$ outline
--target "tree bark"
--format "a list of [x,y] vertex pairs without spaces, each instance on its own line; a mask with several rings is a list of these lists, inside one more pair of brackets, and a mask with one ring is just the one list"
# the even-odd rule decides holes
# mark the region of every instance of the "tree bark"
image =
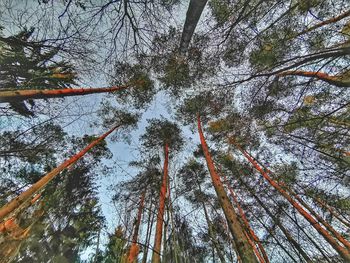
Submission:
[[341,217],[341,216],[335,209],[319,198],[316,197],[314,200],[321,206],[329,211],[329,213],[333,216],[340,222],[347,227],[350,228],[350,223]]
[[186,14],[186,18],[183,30],[179,49],[180,53],[184,55],[187,51],[189,46],[190,41],[194,33],[196,27],[198,23],[200,17],[208,0],[191,0]]
[[[225,259],[221,251],[218,243],[214,235],[213,227],[206,207],[204,202],[203,201],[201,202],[204,212],[205,218],[207,222],[208,227],[208,231],[209,235],[214,247],[216,250],[221,263],[225,263]],[[202,190],[200,185],[198,181],[197,182],[198,188],[200,192],[201,194],[202,192]]]
[[147,190],[144,190],[141,196],[138,211],[137,217],[136,219],[134,231],[132,240],[132,244],[130,248],[129,256],[128,257],[128,261],[129,263],[133,263],[137,258],[139,251],[139,247],[137,243],[138,241],[139,228],[141,223],[142,214],[144,206],[144,202],[146,191]]
[[293,38],[298,37],[304,34],[319,28],[325,25],[326,25],[337,22],[349,16],[350,16],[350,10],[347,11],[335,17],[333,17],[327,20],[321,22],[304,30],[293,37]]
[[350,87],[350,81],[343,80],[342,81],[341,76],[331,76],[325,73],[320,72],[308,71],[294,70],[290,70],[292,71],[284,71],[276,75],[281,76],[289,76],[287,75],[301,76],[311,78],[315,78],[323,81],[335,86],[340,87]]
[[151,231],[153,227],[153,225],[155,213],[153,213],[152,206],[153,206],[152,201],[153,203],[152,197],[151,195],[151,198],[149,211],[147,227],[146,238],[146,245],[145,250],[143,253],[142,263],[146,263],[147,262],[148,252],[149,247],[150,243]]
[[117,125],[107,132],[92,142],[82,150],[76,154],[48,173],[38,181],[26,190],[3,206],[0,210],[0,222],[7,218],[13,212],[23,204],[31,199],[33,195],[41,190],[56,176],[63,170],[69,166],[76,162],[86,154],[92,148],[103,140],[121,125]]
[[41,89],[25,90],[18,90],[0,91],[0,103],[7,102],[12,102],[17,101],[15,102],[31,99],[38,99],[59,98],[71,96],[86,95],[98,93],[112,92],[122,90],[128,88],[127,86],[113,86],[115,87],[97,88],[80,88],[72,89],[68,88],[64,89],[47,89],[39,90]]
[[156,225],[156,229],[154,243],[154,248],[152,256],[152,263],[160,263],[160,258],[161,246],[163,227],[163,222],[165,206],[165,201],[167,189],[168,166],[169,158],[169,152],[168,145],[169,144],[165,143],[164,152],[164,164],[163,179],[160,191],[159,202],[159,207],[157,217]]
[[212,181],[214,187],[220,204],[222,208],[226,218],[231,233],[239,255],[241,259],[244,263],[259,263],[250,244],[239,221],[237,216],[224,188],[223,184],[220,179],[220,177],[216,171],[215,167],[205,140],[201,126],[200,116],[198,113],[197,120],[198,130],[201,144],[207,164],[208,168]]

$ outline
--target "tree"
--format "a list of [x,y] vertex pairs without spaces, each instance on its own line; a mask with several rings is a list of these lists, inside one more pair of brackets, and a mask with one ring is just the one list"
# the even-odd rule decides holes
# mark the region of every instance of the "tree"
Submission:
[[163,222],[165,207],[166,194],[169,189],[167,189],[168,181],[169,150],[170,148],[172,152],[179,151],[183,145],[183,141],[180,130],[177,125],[171,122],[164,120],[151,119],[149,122],[149,126],[147,126],[145,134],[140,137],[143,142],[143,147],[150,149],[154,149],[159,152],[159,148],[163,148],[164,159],[162,184],[160,189],[159,198],[159,206],[158,210],[156,228],[154,245],[154,249],[152,257],[152,262],[160,262],[161,243],[162,239],[163,226]]
[[[204,166],[200,163],[193,159],[190,159],[181,169],[179,172],[180,178],[183,184],[185,198],[189,200],[190,202],[195,204],[199,203],[199,206],[202,206],[208,230],[208,234],[210,241],[215,249],[221,263],[225,263],[225,258],[223,253],[221,244],[219,243],[219,239],[218,235],[215,230],[215,226],[210,218],[206,203],[209,199],[208,195],[203,190],[203,184],[207,176],[208,176]],[[197,189],[197,190],[192,189],[195,184]]]
[[139,228],[140,228],[142,214],[144,206],[144,202],[146,191],[146,189],[142,194],[141,199],[140,197],[140,202],[138,210],[137,218],[136,219],[134,231],[132,239],[132,244],[130,249],[128,258],[128,262],[134,262],[137,258],[139,252],[139,248],[137,243],[138,241]]
[[115,126],[110,130],[99,137],[93,141],[91,143],[78,153],[74,155],[70,158],[54,169],[49,172],[29,188],[23,192],[17,197],[9,202],[0,209],[0,219],[3,220],[7,218],[17,209],[18,209],[32,198],[33,195],[39,192],[56,176],[63,170],[73,164],[78,160],[84,156],[88,151],[103,140],[110,134],[115,130],[120,127],[124,123],[120,123]]
[[210,98],[210,94],[202,94],[186,100],[180,110],[181,114],[188,113],[184,116],[185,120],[190,120],[197,119],[197,126],[200,139],[201,145],[212,181],[214,187],[220,204],[223,210],[230,230],[237,250],[237,252],[242,260],[248,262],[258,262],[251,246],[238,219],[238,217],[228,197],[218,173],[217,172],[204,136],[201,121],[201,116],[210,117],[210,115],[205,112],[216,110],[209,107],[211,105],[215,105],[216,101]]

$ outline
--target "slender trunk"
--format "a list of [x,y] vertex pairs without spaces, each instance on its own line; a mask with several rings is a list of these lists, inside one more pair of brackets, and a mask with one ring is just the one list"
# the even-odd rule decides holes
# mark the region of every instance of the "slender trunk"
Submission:
[[239,179],[240,181],[246,188],[259,204],[265,211],[267,214],[274,222],[280,229],[287,239],[290,244],[299,252],[306,262],[311,263],[312,263],[312,261],[307,254],[302,248],[299,244],[292,236],[288,231],[281,223],[280,221],[276,219],[274,215],[272,214],[268,208],[253,191],[242,179]]
[[[302,262],[303,261],[296,260],[290,252],[291,252],[288,247],[287,249],[286,246],[282,244],[281,243],[277,237],[274,235],[276,234],[275,231],[273,231],[259,218],[255,215],[254,215],[256,219],[266,230],[274,239],[279,247],[284,251],[293,262],[298,263]],[[291,237],[288,231],[282,226],[282,228],[280,228],[285,235],[284,230],[285,230],[288,235],[289,236],[284,235],[286,236],[289,243],[291,243],[289,239],[287,238]],[[302,260],[302,259],[299,255],[299,259]],[[311,261],[306,261],[309,263],[311,263]],[[292,246],[293,247],[294,247],[293,243]],[[294,241],[296,242],[295,239]],[[275,220],[274,218],[273,220]],[[285,262],[287,262],[286,260]]]
[[[240,216],[252,239],[252,245],[254,246],[253,248],[256,252],[257,257],[258,257],[260,262],[264,262],[269,263],[269,260],[266,252],[262,245],[260,240],[251,227],[244,211],[240,205],[237,197],[231,186],[229,184],[226,178],[226,176],[224,176],[224,181],[229,190],[232,197],[236,206],[237,206]],[[258,246],[260,251],[256,250],[256,243]]]
[[144,190],[141,196],[138,211],[137,217],[136,219],[134,231],[132,241],[132,245],[131,245],[129,254],[128,261],[130,263],[134,262],[137,258],[139,251],[139,247],[137,243],[138,241],[139,228],[140,226],[142,215],[143,210],[144,206],[144,202],[146,191],[147,190]]
[[[170,246],[170,249],[173,249],[174,253],[173,260],[174,258],[175,263],[178,263],[181,258],[179,258],[180,253],[177,252],[182,251],[178,249],[178,244],[176,234],[177,236],[177,230],[175,229],[175,225],[173,212],[173,208],[170,195],[170,185],[168,185],[169,193],[168,197],[169,207],[170,218],[172,231],[172,238],[173,246]],[[172,255],[171,253],[170,255]],[[171,252],[172,254],[172,251]]]
[[295,199],[309,211],[315,218],[325,226],[327,230],[333,234],[342,244],[348,248],[348,249],[350,253],[350,242],[348,241],[338,232],[328,223],[315,211],[307,204],[295,193],[289,189],[291,191],[289,191]]
[[186,14],[186,18],[183,30],[179,49],[181,54],[185,54],[188,50],[189,44],[194,32],[197,25],[200,17],[208,0],[191,0]]
[[100,240],[101,230],[101,226],[98,231],[97,240],[95,255],[93,262],[97,263],[98,262],[98,258],[100,257],[98,257],[100,253],[99,251],[100,251],[99,247],[100,245]]
[[[202,201],[201,203],[203,207],[204,213],[207,223],[208,227],[208,231],[209,235],[214,247],[216,250],[219,258],[222,263],[225,263],[225,259],[222,253],[215,237],[213,228],[208,212],[204,202]],[[196,180],[200,193],[202,193],[202,190],[199,182],[197,181]]]
[[47,89],[39,90],[41,89],[25,90],[18,90],[0,91],[0,103],[5,102],[9,102],[26,100],[31,99],[37,99],[58,98],[72,96],[85,95],[99,93],[112,92],[122,90],[128,88],[127,86],[112,86],[114,87],[98,88],[78,88],[72,89],[68,88],[62,89]]
[[308,28],[294,36],[293,38],[297,37],[314,30],[319,28],[325,25],[326,25],[337,22],[349,16],[350,16],[350,10],[347,11],[337,16],[321,22],[315,25]]
[[329,255],[326,255],[325,250],[323,245],[322,249],[320,246],[321,242],[320,243],[315,241],[306,231],[302,226],[301,227],[297,220],[290,215],[287,211],[283,210],[286,215],[297,227],[306,237],[320,253],[327,262],[331,262],[329,258]]
[[151,196],[150,208],[149,212],[147,228],[146,237],[146,245],[145,250],[143,256],[142,263],[146,263],[147,262],[148,252],[149,247],[150,243],[151,231],[153,227],[154,217],[155,213],[152,210],[152,198]]
[[92,142],[82,150],[76,154],[48,173],[38,181],[26,190],[3,206],[0,210],[0,222],[8,217],[13,212],[19,207],[26,202],[30,200],[33,195],[41,190],[56,176],[63,170],[76,162],[86,154],[92,148],[103,140],[121,125],[117,125],[107,132]]
[[166,262],[167,250],[168,249],[167,242],[167,234],[169,218],[168,219],[169,214],[168,213],[168,208],[166,208],[164,212],[163,229],[163,239],[162,237],[163,243],[163,251],[162,260]]
[[268,181],[270,185],[274,187],[281,195],[285,197],[292,206],[312,225],[319,234],[323,236],[326,241],[334,248],[345,261],[350,261],[350,250],[340,245],[337,240],[332,237],[328,231],[324,229],[314,217],[310,214],[297,202],[288,194],[286,190],[285,190],[265,172],[262,168],[242,147],[235,143],[235,145],[243,154],[249,162],[253,165],[255,169],[259,171],[264,178]]
[[225,191],[224,187],[216,170],[203,134],[201,126],[200,116],[198,113],[197,120],[198,130],[202,147],[207,164],[208,168],[212,181],[214,187],[220,204],[222,208],[226,218],[227,222],[235,243],[239,255],[242,261],[246,263],[258,263],[257,259],[251,246],[248,240],[240,223],[232,205]]
[[167,189],[168,166],[169,158],[169,152],[168,145],[169,144],[165,143],[164,152],[164,164],[163,179],[160,191],[159,202],[159,207],[157,216],[156,229],[154,243],[154,248],[152,256],[152,263],[160,263],[161,242],[162,240],[163,222],[165,206],[165,201]]

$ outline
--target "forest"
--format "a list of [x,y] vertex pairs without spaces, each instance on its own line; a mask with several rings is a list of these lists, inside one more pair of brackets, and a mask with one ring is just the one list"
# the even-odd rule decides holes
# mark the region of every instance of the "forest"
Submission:
[[248,263],[345,263],[350,262],[350,2],[345,0],[14,0],[0,0],[0,263],[223,263],[227,262]]

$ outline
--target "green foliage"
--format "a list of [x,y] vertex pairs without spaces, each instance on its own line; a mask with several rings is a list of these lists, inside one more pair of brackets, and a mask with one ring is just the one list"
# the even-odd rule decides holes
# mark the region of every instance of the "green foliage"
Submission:
[[294,162],[290,164],[274,166],[272,170],[274,171],[275,179],[280,182],[283,184],[281,185],[286,185],[290,187],[294,185],[298,180],[298,167],[296,163]]
[[114,234],[109,236],[109,240],[107,245],[107,249],[102,257],[104,259],[100,262],[107,263],[126,263],[127,261],[127,257],[126,255],[127,251],[126,246],[127,244],[125,234],[123,230],[122,226],[118,226],[116,229]]
[[150,78],[149,74],[148,69],[144,67],[139,64],[135,65],[131,65],[127,63],[118,63],[115,67],[115,76],[112,82],[112,85],[127,86],[128,88],[121,90],[117,91],[115,94],[118,102],[131,105],[138,109],[146,107],[152,100],[156,92],[154,85],[154,81]]
[[212,11],[212,14],[219,25],[223,25],[226,21],[227,22],[230,17],[230,16],[232,13],[232,9],[230,8],[229,1],[224,0],[211,0],[209,3],[209,5]]
[[230,102],[230,98],[222,94],[209,91],[207,92],[202,92],[198,94],[193,96],[189,96],[185,97],[182,103],[178,106],[176,114],[177,119],[181,120],[185,125],[196,123],[197,114],[199,114],[201,118],[202,122],[206,123],[209,120],[214,116],[218,115],[223,111],[225,106]]
[[170,149],[170,152],[182,150],[181,149],[184,143],[184,139],[183,139],[181,131],[177,124],[167,120],[151,119],[147,121],[149,124],[146,128],[146,132],[141,137],[142,145],[147,149],[154,149],[158,150],[160,147],[162,150],[167,143]]
[[34,31],[34,29],[25,30],[13,36],[7,38],[1,37],[0,42],[1,49],[0,58],[1,69],[0,76],[0,89],[11,90],[36,88],[37,89],[55,89],[64,87],[68,87],[75,84],[76,74],[73,67],[67,61],[52,62],[59,51],[57,48],[52,48],[39,44],[30,41],[30,38]]
[[190,86],[192,81],[190,77],[190,72],[188,63],[183,59],[184,58],[174,56],[170,58],[169,58],[165,66],[164,72],[165,72],[164,76],[160,77],[160,81],[162,81],[167,88],[171,87],[175,89],[178,89],[182,87]]
[[66,134],[61,127],[57,125],[52,122],[48,122],[44,124],[33,128],[32,130],[31,137],[20,131],[11,132],[6,130],[2,135],[3,140],[0,141],[0,152],[2,157],[6,160],[11,160],[15,157],[23,161],[33,164],[40,162],[44,162],[49,159],[54,157],[55,150],[61,145],[63,139]]
[[300,12],[305,12],[309,11],[312,8],[314,8],[321,4],[322,1],[320,0],[299,0],[298,3],[298,5]]
[[186,199],[187,199],[192,203],[199,206],[208,199],[208,196],[200,189],[204,186],[201,187],[208,175],[207,171],[203,164],[199,163],[194,159],[190,159],[187,163],[186,162],[179,171],[179,176],[181,183],[181,187],[184,195]]

